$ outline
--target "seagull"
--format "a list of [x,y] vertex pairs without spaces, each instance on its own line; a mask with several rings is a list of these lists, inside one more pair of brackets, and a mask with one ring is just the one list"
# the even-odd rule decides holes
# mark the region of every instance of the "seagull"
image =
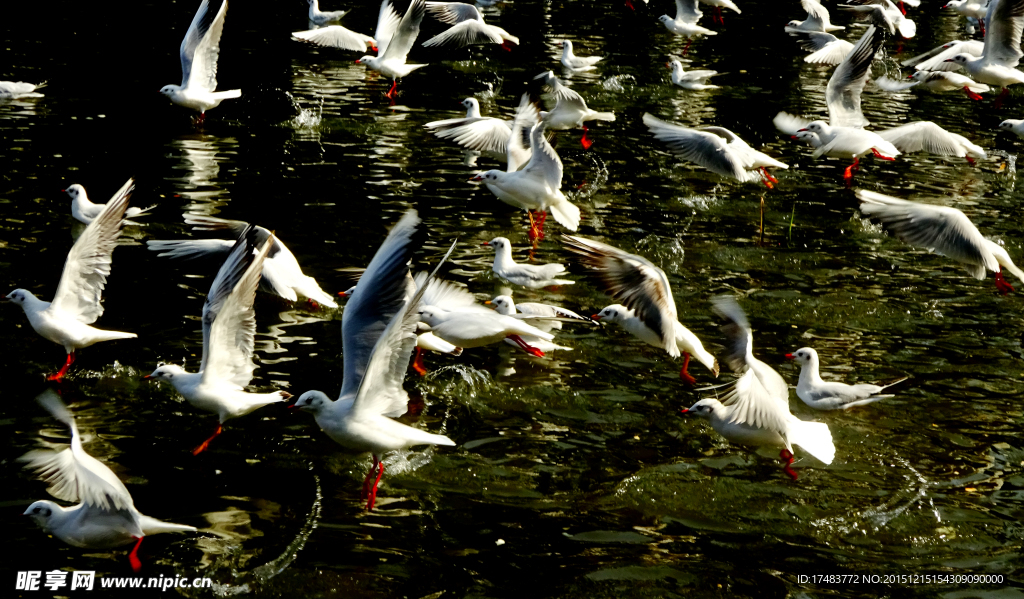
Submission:
[[546,332],[562,329],[562,322],[577,322],[598,325],[597,321],[592,318],[582,315],[567,309],[551,305],[533,302],[515,303],[510,296],[500,295],[484,303],[494,305],[496,310],[501,314],[521,319]]
[[706,83],[709,78],[718,74],[718,72],[713,70],[700,70],[684,71],[681,62],[676,59],[666,63],[666,67],[672,70],[671,77],[672,83],[678,86],[688,90],[698,91],[710,89],[718,89],[719,86]]
[[882,399],[895,397],[891,394],[881,394],[885,389],[904,381],[907,377],[886,385],[860,384],[850,385],[839,382],[824,382],[819,375],[819,356],[814,348],[806,347],[784,356],[788,359],[794,360],[801,368],[798,384],[796,389],[798,397],[808,406],[820,410],[848,409],[869,404]]
[[963,90],[971,100],[981,100],[979,93],[990,91],[989,85],[978,83],[967,77],[958,73],[942,71],[928,71],[920,70],[908,76],[909,83],[890,79],[886,77],[881,77],[875,80],[876,85],[885,91],[894,92],[903,91],[919,84],[934,92],[942,92]]
[[901,65],[907,67],[913,67],[917,70],[924,71],[952,71],[960,68],[959,64],[946,60],[962,53],[966,53],[975,56],[981,56],[984,50],[984,42],[973,40],[953,40],[930,50],[924,53],[903,61]]
[[[294,40],[320,46],[358,52],[364,52],[369,48],[375,52],[378,51],[377,42],[373,37],[350,30],[340,25],[329,25],[321,28],[291,33]],[[317,0],[309,0],[313,3]]]
[[704,127],[693,129],[666,122],[646,112],[643,116],[643,121],[658,140],[664,142],[680,159],[693,162],[717,174],[735,179],[741,182],[761,180],[770,188],[779,181],[767,172],[767,167],[788,168],[788,165],[752,148],[730,130],[720,127]]
[[975,159],[983,159],[987,157],[985,150],[969,141],[964,137],[946,130],[931,121],[917,121],[889,129],[878,131],[879,137],[891,143],[902,153],[911,153],[923,151],[938,155],[965,158],[970,164],[974,164]]
[[810,131],[818,134],[821,143],[811,155],[815,158],[824,155],[855,160],[844,172],[844,178],[848,183],[852,178],[854,169],[859,167],[860,157],[870,153],[883,160],[893,160],[900,153],[898,149],[875,133],[864,129],[869,123],[861,111],[861,94],[870,73],[870,67],[875,55],[884,42],[884,31],[872,25],[868,28],[850,53],[836,69],[830,78],[826,88],[826,102],[829,113],[829,122],[819,120],[811,121],[782,112],[778,113],[773,121],[777,128],[788,135],[795,136],[802,131]]
[[227,7],[227,0],[212,0],[213,8],[210,0],[203,0],[180,46],[180,56],[182,68],[182,85],[166,85],[160,90],[172,103],[199,111],[199,121],[204,120],[206,111],[217,106],[225,99],[237,98],[241,96],[241,89],[216,92],[217,82],[216,78],[220,39],[222,34]]
[[410,64],[406,62],[409,52],[415,43],[426,9],[426,2],[422,0],[412,0],[404,16],[399,18],[390,0],[383,0],[374,38],[379,49],[377,57],[364,56],[354,62],[364,65],[393,79],[393,83],[386,96],[391,99],[395,97],[398,78],[403,78],[415,70],[427,66],[426,64]]
[[699,339],[678,322],[676,304],[666,275],[663,270],[641,256],[629,253],[604,243],[576,236],[563,235],[563,242],[569,250],[579,255],[584,265],[596,272],[595,277],[604,292],[623,302],[624,306],[611,306],[595,316],[595,320],[607,319],[621,325],[628,331],[649,344],[663,349],[672,357],[685,356],[679,376],[692,385],[697,381],[687,372],[691,353],[717,377],[719,370],[716,359],[705,351]]
[[1003,87],[1000,100],[1008,94],[1008,86],[1017,83],[1024,83],[1024,73],[1015,68],[1024,54],[1021,50],[1021,38],[1024,27],[1024,0],[990,0],[985,21],[987,28],[982,55],[977,57],[967,53],[961,53],[951,58],[946,59],[946,62],[954,62],[964,68],[973,80],[982,83]]
[[941,8],[952,8],[954,11],[970,20],[975,19],[981,27],[981,31],[983,38],[985,35],[985,21],[989,0],[951,0]]
[[[102,212],[106,204],[91,203],[83,186],[79,184],[73,184],[64,190],[72,199],[72,216],[78,221],[86,225],[92,222]],[[127,219],[135,218],[151,210],[153,206],[145,208],[128,207],[125,213]],[[112,198],[117,198],[134,185],[133,179],[129,179]]]
[[453,43],[461,46],[490,43],[501,44],[504,49],[510,51],[512,47],[519,45],[519,38],[513,36],[502,28],[485,23],[483,14],[473,5],[457,2],[426,2],[426,8],[429,13],[440,21],[452,26],[444,32],[433,37],[423,43],[424,48]]
[[172,532],[196,532],[195,527],[161,521],[142,514],[137,510],[127,489],[111,469],[85,451],[74,417],[53,390],[47,390],[37,397],[37,401],[55,418],[71,430],[70,446],[60,451],[46,450],[33,450],[18,459],[34,470],[50,485],[48,490],[52,496],[64,501],[79,503],[68,509],[48,500],[37,501],[31,504],[24,513],[46,532],[75,547],[90,549],[107,549],[135,543],[128,560],[136,573],[142,568],[137,553],[143,538],[148,535]]
[[956,208],[928,205],[904,200],[865,190],[858,190],[854,193],[861,203],[860,210],[866,217],[879,219],[885,228],[907,243],[945,256],[961,263],[967,272],[979,280],[985,279],[986,271],[995,271],[995,283],[999,291],[1004,294],[1015,290],[1003,277],[1002,268],[1006,269],[1024,282],[1024,273],[1014,264],[1006,250],[1000,245],[985,238],[965,214]]
[[724,19],[722,15],[723,8],[727,8],[738,14],[742,12],[732,0],[700,0],[701,3],[715,7],[715,15],[713,18],[713,22],[724,24]]
[[480,347],[500,342],[508,338],[526,352],[537,357],[544,357],[543,351],[528,344],[523,337],[538,338],[549,342],[553,340],[553,335],[545,332],[519,319],[485,309],[473,309],[447,310],[436,306],[424,305],[419,308],[419,320],[428,326],[435,335],[457,346],[464,348]]
[[846,58],[853,49],[854,45],[829,33],[819,32],[805,32],[808,38],[801,43],[802,48],[811,53],[804,57],[804,62],[815,64],[838,65]]
[[495,256],[492,268],[494,273],[500,277],[512,283],[532,289],[553,286],[575,284],[573,280],[555,278],[566,271],[565,265],[552,263],[540,265],[516,263],[513,259],[511,244],[507,238],[497,237],[482,245],[493,247],[495,251]]
[[[556,324],[561,326],[561,322],[557,320],[549,320],[558,316],[542,317],[516,312],[516,307],[510,296],[496,296],[493,300],[484,303],[494,304],[496,313],[506,316],[519,319],[532,325],[545,332],[551,332],[545,325]],[[547,352],[559,350],[571,350],[572,348],[558,345],[540,338],[528,335],[520,335],[526,344],[543,352]],[[512,339],[505,337],[504,343],[518,347],[518,343]]]
[[676,0],[676,15],[674,19],[667,15],[663,15],[658,19],[669,31],[676,35],[684,36],[688,38],[687,44],[682,53],[685,56],[694,36],[699,35],[712,36],[718,34],[697,24],[703,14],[698,7],[698,0]]
[[846,29],[842,26],[836,26],[831,24],[828,10],[823,6],[819,0],[801,0],[801,6],[807,13],[807,18],[803,21],[792,20],[786,26],[785,30],[790,33],[799,32],[821,32],[826,33]]
[[916,33],[916,25],[913,20],[906,17],[904,11],[890,0],[847,0],[847,4],[838,5],[838,9],[856,12],[874,17],[876,24],[884,22],[891,35],[898,31],[903,38],[908,39],[913,38]]
[[317,25],[326,25],[327,23],[339,21],[350,11],[345,10],[333,11],[320,11],[318,0],[307,0],[309,5],[308,16],[309,21]]
[[[561,190],[563,171],[562,162],[544,135],[545,123],[541,122],[529,129],[530,151],[529,161],[517,171],[512,161],[517,153],[523,151],[518,147],[522,142],[516,134],[517,126],[513,126],[513,135],[510,139],[509,150],[509,171],[491,170],[476,175],[471,181],[484,183],[501,201],[529,212],[531,223],[530,236],[534,239],[542,235],[543,224],[549,209],[557,222],[571,231],[577,230],[580,218],[579,208],[570,202]],[[534,211],[539,212],[540,224],[534,222]]]
[[560,61],[564,67],[577,72],[592,70],[596,69],[596,63],[602,60],[605,57],[597,56],[582,57],[574,55],[572,42],[565,39],[562,43],[563,49]]
[[489,117],[483,117],[480,111],[479,102],[474,98],[467,98],[461,103],[467,110],[465,118],[449,119],[429,122],[424,126],[433,132],[438,138],[449,139],[462,146],[481,152],[487,152],[503,154],[507,152],[508,142],[512,132],[512,121]]
[[556,99],[556,103],[550,112],[541,112],[540,117],[550,129],[568,129],[582,126],[584,133],[580,143],[584,149],[589,149],[593,142],[587,138],[588,129],[584,122],[594,120],[611,122],[615,120],[615,115],[610,112],[598,112],[588,108],[585,101],[580,94],[563,85],[551,71],[547,71],[533,78],[537,80],[542,80],[542,84],[548,93]]
[[312,413],[318,426],[336,443],[353,450],[372,453],[373,463],[364,480],[363,493],[368,511],[373,509],[384,468],[381,458],[384,453],[424,444],[454,446],[451,438],[413,428],[391,419],[405,413],[409,398],[402,385],[416,340],[418,315],[421,299],[428,286],[424,284],[411,296],[407,295],[410,281],[408,264],[421,236],[421,222],[415,210],[409,210],[392,229],[372,259],[344,311],[342,331],[343,341],[344,378],[339,398],[333,402],[324,392],[312,390],[303,393],[291,407]]
[[714,398],[702,399],[681,412],[708,419],[713,429],[731,442],[750,445],[783,447],[779,456],[785,463],[783,471],[795,481],[798,475],[790,466],[794,460],[793,445],[797,445],[825,464],[830,464],[834,460],[835,449],[830,431],[825,423],[803,421],[792,415],[789,409],[788,386],[783,378],[771,367],[754,357],[752,350],[753,335],[746,317],[733,297],[718,297],[713,302],[714,311],[726,320],[723,330],[730,339],[731,345],[727,360],[733,371],[740,375],[721,402]]
[[[264,290],[292,302],[298,301],[299,297],[304,297],[313,302],[331,308],[339,307],[332,296],[323,291],[315,279],[304,274],[294,255],[275,234],[271,249],[263,263],[261,286]],[[159,252],[158,257],[183,258],[188,259],[204,256],[228,257],[236,241],[225,239],[187,239],[183,240],[147,240],[147,245],[151,251]],[[235,236],[240,235],[250,224],[245,222],[195,214],[186,213],[184,217],[186,224],[193,225],[193,231],[226,231]],[[271,237],[271,231],[255,225],[255,244],[258,248]]]
[[1010,131],[1020,137],[1024,138],[1024,120],[1012,119],[1006,119],[1000,123],[999,128],[1001,129]]
[[105,311],[100,301],[112,263],[112,255],[123,221],[130,195],[134,188],[134,182],[130,180],[105,206],[97,217],[86,227],[69,252],[57,290],[51,303],[41,300],[25,289],[16,289],[5,297],[21,306],[34,330],[41,336],[64,347],[68,357],[61,370],[47,379],[60,381],[75,360],[78,350],[103,341],[136,338],[137,334],[97,329],[91,326]]
[[263,406],[287,400],[292,395],[283,391],[268,393],[248,393],[244,389],[250,382],[256,367],[252,360],[256,328],[254,302],[264,260],[273,247],[273,236],[262,243],[257,252],[253,251],[258,234],[256,227],[249,225],[242,232],[214,280],[203,308],[203,353],[198,373],[189,373],[178,365],[164,364],[142,378],[167,381],[190,403],[197,408],[218,414],[219,422],[215,432],[192,452],[195,456],[206,450],[212,440],[222,433],[222,425],[227,420],[245,415]]
[[23,82],[0,81],[0,100],[23,98],[36,98],[43,97],[43,94],[34,91],[46,85],[46,83],[34,84]]

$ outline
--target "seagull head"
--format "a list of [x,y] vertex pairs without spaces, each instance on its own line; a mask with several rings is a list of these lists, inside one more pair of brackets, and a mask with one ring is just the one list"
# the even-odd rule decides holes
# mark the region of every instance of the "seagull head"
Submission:
[[817,120],[809,123],[805,128],[798,130],[798,133],[808,131],[817,134],[827,133],[830,129],[830,127],[827,123],[823,121]]
[[673,22],[674,20],[673,18],[667,15],[663,15],[659,17],[659,21],[662,23],[667,25],[669,23]]
[[814,132],[806,130],[802,130],[792,137],[797,140],[802,141],[814,147],[820,146],[820,138],[818,134]]
[[169,97],[173,96],[181,90],[180,86],[176,85],[170,84],[166,85],[159,90],[161,94]]
[[24,306],[25,302],[29,300],[29,298],[35,299],[35,296],[29,291],[19,288],[11,292],[5,296],[6,299],[20,306]]
[[511,249],[510,241],[506,238],[502,237],[496,237],[488,242],[484,242],[482,245],[491,247],[495,248],[496,253],[497,252],[506,248]]
[[674,71],[677,70],[682,71],[682,63],[678,60],[672,60],[666,63],[666,68],[670,69]]
[[971,55],[961,53],[956,55],[951,58],[945,60],[942,62],[955,62],[961,64],[961,65],[965,64],[975,57],[969,56]]
[[515,308],[514,303],[511,297],[506,295],[501,295],[493,298],[493,300],[486,302],[495,306],[497,312],[504,315],[511,315],[515,313]]
[[490,170],[482,173],[479,173],[469,181],[472,182],[497,183],[503,174],[507,174],[502,171],[496,170]]
[[153,379],[158,380],[164,380],[173,382],[175,377],[185,372],[183,368],[179,366],[171,364],[164,364],[160,366],[150,374],[142,377],[145,380]]
[[301,394],[294,404],[288,406],[289,408],[302,409],[316,414],[332,403],[330,399],[321,391],[312,390]]
[[796,20],[792,20],[787,23],[787,26],[792,27],[798,27],[802,25],[802,21]]
[[1008,119],[1003,121],[999,125],[1000,129],[1008,130],[1012,130],[1014,126],[1024,123],[1024,120],[1012,119]]
[[694,404],[689,408],[680,409],[680,413],[688,415],[692,415],[703,418],[710,418],[715,410],[722,405],[717,399],[711,398],[707,398],[699,401]]
[[812,348],[806,347],[798,350],[790,354],[786,354],[785,357],[794,361],[802,367],[809,364],[813,364],[816,365],[818,361],[817,351]]
[[357,289],[357,285],[355,285],[344,291],[338,292],[339,297],[351,297]]
[[365,55],[355,61],[355,64],[368,64],[372,67],[376,60],[376,57]]
[[420,307],[418,314],[421,322],[431,327],[435,326],[443,317],[444,310],[435,306],[424,305]]
[[87,197],[86,193],[83,187],[79,184],[73,184],[62,191],[67,193],[73,200],[86,199]]
[[629,315],[629,310],[624,306],[619,304],[615,304],[604,307],[599,313],[592,316],[594,320],[621,324]]
[[562,43],[563,47],[563,49],[567,50],[571,52],[573,48],[573,46],[572,42],[568,40],[564,40]]
[[52,516],[56,513],[63,512],[63,508],[51,501],[45,500],[41,500],[35,502],[29,506],[23,514],[30,517],[39,527],[45,530],[50,530],[49,522]]

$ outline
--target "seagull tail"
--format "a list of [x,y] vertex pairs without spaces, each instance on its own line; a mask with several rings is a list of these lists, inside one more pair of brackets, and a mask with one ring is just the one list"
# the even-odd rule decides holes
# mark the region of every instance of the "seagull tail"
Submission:
[[615,121],[615,117],[614,113],[608,112],[596,112],[591,115],[592,120],[605,121],[610,122]]
[[137,334],[115,331],[100,330],[96,329],[96,342],[124,339],[137,338]]
[[792,417],[787,437],[789,442],[798,446],[825,464],[831,464],[835,455],[835,448],[830,430],[826,423],[805,421]]
[[456,446],[455,442],[446,436],[431,433],[410,427],[407,428],[410,429],[405,432],[411,445],[419,445],[423,444],[449,446]]
[[241,97],[242,93],[240,89],[234,89],[236,90],[231,90],[219,92],[215,92],[212,94],[214,98],[221,100],[227,99],[231,99]]
[[571,231],[577,231],[580,219],[580,209],[569,201],[565,201],[550,206],[550,210],[552,214],[557,222]]
[[197,532],[196,528],[192,526],[171,523],[158,520],[148,516],[140,515],[140,526],[145,535],[149,535],[173,532]]

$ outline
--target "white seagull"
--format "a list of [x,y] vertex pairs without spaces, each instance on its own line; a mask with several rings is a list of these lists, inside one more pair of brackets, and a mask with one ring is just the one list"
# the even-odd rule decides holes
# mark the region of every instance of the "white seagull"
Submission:
[[502,28],[485,23],[483,14],[473,5],[457,2],[426,2],[427,11],[441,22],[451,25],[449,29],[431,38],[423,43],[424,48],[453,43],[461,46],[490,43],[501,44],[506,51],[519,44],[519,38],[511,35]]
[[848,409],[869,404],[882,399],[894,397],[894,395],[881,393],[886,389],[906,380],[906,377],[883,386],[871,384],[860,384],[850,385],[839,382],[826,382],[819,376],[819,356],[814,348],[806,347],[784,356],[788,359],[794,360],[801,368],[798,384],[796,390],[798,396],[807,406],[820,410]]
[[43,97],[43,94],[34,91],[46,85],[45,83],[35,84],[24,82],[0,81],[0,100],[23,98],[34,98]]
[[484,303],[494,305],[496,310],[501,314],[521,319],[546,332],[553,330],[561,330],[563,322],[579,322],[597,326],[598,322],[591,318],[561,307],[545,304],[532,302],[516,303],[510,296],[502,295]]
[[863,129],[869,123],[861,111],[861,95],[870,73],[870,67],[875,55],[884,42],[884,31],[872,25],[865,32],[854,48],[832,74],[826,88],[826,102],[829,113],[829,121],[811,121],[782,112],[777,114],[773,121],[777,128],[788,135],[795,136],[802,131],[810,131],[817,134],[821,143],[811,155],[816,158],[825,155],[855,160],[844,172],[844,178],[848,183],[853,175],[853,170],[859,167],[860,157],[870,153],[883,160],[893,160],[900,152],[895,146],[875,133]]
[[731,344],[727,360],[732,370],[740,376],[722,400],[711,398],[702,399],[681,413],[695,415],[709,420],[713,429],[731,442],[748,445],[781,447],[780,457],[785,463],[784,472],[795,481],[798,474],[790,468],[794,459],[793,446],[797,445],[825,464],[831,464],[836,453],[830,431],[825,423],[803,421],[792,415],[789,409],[789,390],[785,380],[771,367],[754,357],[752,350],[752,331],[744,313],[732,297],[718,297],[713,302],[714,311],[728,322],[722,327]]
[[104,308],[100,302],[103,289],[111,269],[113,251],[122,226],[129,198],[134,186],[134,182],[130,180],[105,206],[97,217],[86,227],[69,252],[57,290],[51,303],[41,300],[27,290],[17,288],[5,297],[21,306],[34,330],[43,337],[64,347],[67,353],[66,362],[59,372],[50,376],[48,380],[61,380],[75,360],[77,350],[105,341],[138,337],[135,333],[101,330],[90,326],[102,315]]
[[[519,168],[511,161],[513,157],[525,151],[519,147],[523,140],[516,134],[516,130],[525,131],[514,125],[508,151],[510,159],[508,172],[497,170],[490,170],[476,175],[471,181],[483,182],[492,193],[505,203],[527,210],[530,214],[531,226],[530,234],[532,239],[543,235],[542,228],[546,213],[549,209],[556,221],[571,231],[577,230],[580,218],[580,209],[570,202],[561,190],[563,171],[562,162],[545,137],[545,124],[542,122],[532,126],[529,132],[530,152],[529,161]],[[534,221],[533,211],[539,212],[540,222],[539,227]]]
[[479,103],[475,98],[467,98],[461,102],[466,109],[466,117],[427,122],[425,127],[431,130],[437,138],[450,139],[460,145],[477,151],[503,154],[507,152],[508,142],[512,132],[512,121],[491,117],[485,117],[481,115]]
[[387,94],[388,98],[394,99],[396,93],[397,79],[405,77],[415,70],[427,66],[426,64],[407,64],[407,57],[414,44],[420,30],[420,26],[426,11],[426,2],[422,0],[412,0],[403,17],[399,18],[390,0],[383,0],[380,10],[377,27],[374,38],[379,49],[377,57],[364,56],[357,60],[356,64],[362,64],[393,79],[393,83]]
[[933,92],[964,91],[971,100],[979,100],[983,98],[979,94],[990,90],[989,86],[975,81],[966,76],[956,73],[944,71],[929,71],[919,70],[908,76],[909,82],[897,81],[885,77],[881,77],[875,80],[876,85],[886,91],[894,92],[903,91],[919,84]]
[[807,37],[801,44],[802,48],[811,53],[804,57],[804,62],[815,64],[838,65],[845,59],[854,48],[854,44],[838,38],[830,33],[818,32],[805,32]]
[[[416,340],[419,304],[428,285],[423,285],[411,296],[407,295],[410,283],[408,263],[417,244],[421,222],[415,210],[409,210],[393,228],[372,259],[345,309],[342,328],[343,342],[344,378],[339,398],[333,402],[324,392],[312,390],[303,393],[292,406],[312,413],[318,426],[335,442],[354,451],[372,453],[373,463],[364,480],[362,493],[368,510],[372,510],[384,468],[381,458],[384,453],[420,445],[456,445],[450,438],[413,428],[391,419],[406,413],[409,397],[402,385]],[[387,314],[397,307],[392,317]]]
[[672,60],[665,65],[671,70],[671,80],[673,84],[688,90],[698,91],[710,89],[718,89],[719,86],[706,83],[709,78],[718,74],[718,71],[704,69],[698,70],[684,71],[681,62],[677,60]]
[[924,53],[905,60],[900,65],[924,71],[953,71],[960,68],[959,64],[946,61],[950,58],[962,53],[966,53],[975,56],[981,56],[984,50],[984,42],[973,40],[953,40],[932,49]]
[[712,21],[724,25],[724,19],[722,15],[723,8],[727,8],[738,14],[742,12],[732,0],[700,0],[701,3],[715,7],[715,14]]
[[968,53],[961,53],[945,61],[956,63],[964,68],[973,80],[982,83],[999,86],[1003,88],[1000,100],[1008,94],[1008,86],[1018,83],[1024,83],[1024,73],[1016,68],[1024,54],[1021,50],[1021,40],[1024,29],[1024,0],[990,0],[985,20],[987,31],[981,56],[974,56]]
[[203,353],[198,372],[188,373],[180,366],[169,364],[161,365],[143,378],[167,381],[191,404],[197,408],[218,414],[219,420],[215,432],[192,452],[197,455],[205,450],[213,439],[220,435],[224,421],[245,415],[263,406],[287,400],[292,395],[283,391],[268,393],[249,393],[244,390],[251,380],[256,367],[253,360],[256,326],[254,306],[255,293],[259,283],[264,260],[273,246],[272,235],[254,252],[257,229],[251,225],[242,232],[214,280],[203,308]]
[[[85,224],[89,224],[102,212],[106,205],[94,203],[90,201],[83,186],[79,184],[73,184],[64,190],[72,199],[72,216],[78,221]],[[125,213],[127,219],[135,218],[151,210],[153,206],[145,208],[128,207]],[[114,195],[112,199],[119,197],[134,185],[133,179],[129,179]]]
[[884,130],[878,131],[879,137],[891,143],[902,153],[911,153],[924,151],[933,154],[944,156],[953,156],[964,158],[973,165],[976,159],[983,159],[988,156],[984,149],[976,145],[961,135],[950,132],[930,121],[918,121]]
[[780,168],[788,168],[788,165],[752,148],[730,130],[720,127],[704,127],[693,129],[666,122],[646,112],[642,119],[656,139],[665,143],[680,159],[693,162],[717,174],[735,179],[741,182],[763,181],[768,188],[779,182],[767,171],[767,167]]
[[553,335],[528,324],[521,319],[501,314],[484,308],[476,309],[447,310],[436,306],[424,305],[419,308],[419,319],[437,336],[459,347],[466,348],[482,347],[509,339],[526,352],[537,357],[544,357],[544,352],[526,342],[523,337],[538,338],[549,342],[553,340]]
[[821,32],[825,33],[833,31],[843,30],[846,27],[832,25],[830,22],[830,16],[828,10],[823,6],[819,0],[801,0],[801,6],[807,13],[807,17],[804,21],[792,20],[786,26],[785,30],[788,32]]
[[548,112],[541,111],[540,116],[548,128],[556,129],[569,129],[582,126],[584,133],[580,142],[584,149],[589,149],[593,142],[587,138],[588,129],[585,122],[594,120],[610,122],[615,120],[615,115],[610,112],[602,112],[591,110],[581,95],[562,84],[550,70],[534,77],[535,80],[542,80],[542,84],[550,95],[556,100],[555,106]]
[[860,210],[866,217],[879,219],[886,229],[907,243],[942,255],[961,263],[965,270],[978,280],[984,280],[987,271],[994,271],[997,289],[1004,294],[1015,290],[1003,277],[1002,268],[1006,268],[1023,282],[1024,273],[1014,264],[1006,250],[1000,245],[985,238],[965,214],[959,210],[951,207],[935,206],[904,200],[865,190],[856,190],[855,194],[861,203]]
[[581,72],[596,69],[596,63],[602,60],[605,57],[597,56],[580,57],[574,54],[572,41],[564,40],[562,43],[563,49],[560,61],[563,66],[573,71]]
[[[358,52],[365,52],[369,47],[374,53],[378,51],[377,41],[372,37],[350,30],[340,25],[329,25],[320,28],[292,33],[293,39],[319,46]],[[309,0],[313,3],[317,0]]]
[[513,258],[511,244],[507,238],[497,237],[482,245],[493,247],[495,251],[495,256],[492,266],[493,272],[498,276],[512,283],[533,289],[551,286],[575,284],[574,280],[556,278],[567,270],[564,265],[551,263],[541,265],[516,263]]
[[684,36],[688,38],[687,44],[682,53],[685,56],[694,36],[699,35],[712,36],[718,33],[696,24],[703,15],[698,6],[698,0],[675,0],[676,6],[676,15],[674,19],[667,15],[663,15],[658,19],[669,31],[676,35]]
[[23,512],[46,532],[75,547],[90,549],[107,549],[135,543],[128,557],[132,567],[137,573],[142,567],[137,553],[144,536],[172,532],[196,532],[196,527],[165,522],[142,514],[137,510],[126,487],[108,467],[85,451],[73,416],[54,391],[46,390],[36,400],[55,418],[71,430],[70,446],[60,451],[48,450],[32,450],[20,458],[28,468],[36,471],[49,485],[48,492],[60,500],[79,503],[68,509],[48,500],[35,501]]
[[199,111],[200,121],[204,120],[206,111],[217,106],[225,99],[237,98],[241,96],[241,89],[217,92],[217,65],[220,39],[222,35],[228,0],[203,0],[180,46],[180,57],[182,69],[182,85],[166,85],[160,90],[172,103]]
[[[274,236],[271,249],[263,263],[261,286],[264,290],[292,302],[298,301],[300,296],[331,308],[338,308],[337,303],[331,295],[323,291],[315,279],[304,274],[294,255],[280,239]],[[222,259],[228,256],[236,242],[228,239],[184,239],[180,240],[147,240],[147,246],[152,251],[160,252],[158,257],[183,258],[188,259],[204,256],[216,256]],[[195,214],[186,213],[184,217],[186,224],[193,225],[193,231],[225,231],[234,236],[240,235],[250,224],[245,222]],[[255,226],[256,235],[254,245],[259,249],[271,236],[271,232],[263,227]]]
[[651,345],[663,349],[672,357],[685,356],[679,376],[692,385],[697,381],[687,372],[690,358],[692,354],[717,377],[719,369],[716,359],[704,349],[698,338],[678,321],[676,304],[666,275],[663,270],[641,256],[628,253],[607,244],[575,236],[563,235],[563,241],[568,249],[578,254],[585,266],[595,271],[595,278],[606,293],[623,302],[624,306],[611,306],[592,318],[599,321],[607,317],[609,321],[618,323],[628,331]]
[[1020,137],[1024,138],[1024,119],[1006,119],[1000,123],[999,128],[1013,133]]
[[331,11],[321,11],[319,7],[319,0],[307,0],[309,5],[308,14],[308,20],[317,25],[326,25],[327,23],[339,21],[343,17],[350,11],[345,10]]
[[[485,303],[494,305],[496,313],[519,319],[532,325],[545,332],[551,332],[545,325],[557,324],[561,327],[561,321],[547,319],[556,317],[547,317],[516,312],[516,306],[510,297],[503,295]],[[559,350],[571,350],[572,348],[558,345],[540,338],[527,335],[520,336],[526,344],[543,352],[547,352]],[[506,337],[504,343],[518,347],[518,343],[512,339]]]
[[916,25],[913,20],[906,17],[904,11],[890,0],[847,0],[847,4],[838,5],[838,9],[857,12],[874,18],[876,26],[883,22],[889,30],[890,34],[894,34],[898,31],[902,37],[908,39],[913,38],[916,33]]

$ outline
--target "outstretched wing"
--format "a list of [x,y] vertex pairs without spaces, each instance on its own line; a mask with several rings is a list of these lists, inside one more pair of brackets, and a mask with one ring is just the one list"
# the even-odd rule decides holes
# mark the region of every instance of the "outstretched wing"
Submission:
[[181,86],[195,88],[212,93],[217,87],[216,76],[220,42],[227,8],[227,0],[203,0],[180,46],[180,55],[183,75]]
[[[413,0],[388,43],[386,49],[381,47],[380,56],[388,60],[397,60],[403,63],[406,61],[409,52],[412,48],[419,33],[421,23],[425,14],[426,5],[424,0]],[[378,48],[380,44],[378,39]]]
[[51,304],[52,308],[73,316],[83,324],[91,324],[104,312],[100,301],[107,277],[111,271],[112,255],[123,221],[130,195],[134,188],[134,179],[129,179],[107,204],[101,212],[86,228],[69,252],[59,284]]
[[861,111],[861,96],[870,72],[870,67],[878,50],[883,44],[885,35],[883,30],[873,25],[868,27],[864,34],[847,56],[839,65],[829,80],[826,89],[826,101],[829,113],[829,124],[833,127],[848,127],[861,128],[870,124]]

